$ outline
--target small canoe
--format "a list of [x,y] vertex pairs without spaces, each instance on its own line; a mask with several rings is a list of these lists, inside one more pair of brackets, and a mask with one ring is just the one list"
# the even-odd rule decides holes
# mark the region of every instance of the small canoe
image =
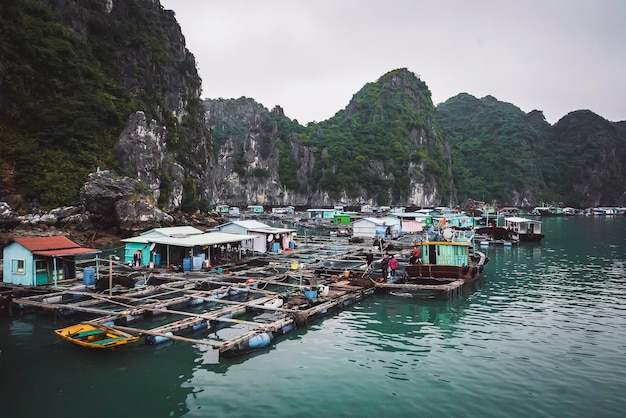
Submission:
[[64,328],[55,330],[55,333],[64,339],[78,345],[86,347],[100,349],[116,347],[138,341],[139,337],[111,328],[104,326],[94,325],[86,323],[81,323]]

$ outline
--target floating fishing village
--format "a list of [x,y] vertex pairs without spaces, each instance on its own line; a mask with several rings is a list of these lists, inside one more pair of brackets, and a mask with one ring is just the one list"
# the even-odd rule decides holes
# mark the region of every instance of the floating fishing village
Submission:
[[[99,249],[81,247],[64,236],[18,237],[3,250],[2,306],[13,315],[45,312],[75,324],[55,330],[59,337],[81,346],[107,350],[144,339],[145,344],[158,345],[172,340],[204,345],[219,358],[246,354],[270,345],[279,337],[354,305],[364,298],[380,294],[419,298],[456,298],[477,287],[489,260],[480,249],[485,245],[513,245],[522,241],[539,242],[542,236],[541,221],[505,213],[479,217],[454,212],[447,208],[426,209],[415,212],[389,212],[366,215],[345,211],[341,208],[310,210],[299,218],[290,209],[281,209],[266,217],[282,227],[262,223],[262,207],[243,214],[232,210],[226,222],[207,232],[191,226],[156,228],[123,240],[120,247],[106,255]],[[325,230],[318,235],[307,235],[306,230]],[[304,228],[305,236],[297,234],[296,225]]]

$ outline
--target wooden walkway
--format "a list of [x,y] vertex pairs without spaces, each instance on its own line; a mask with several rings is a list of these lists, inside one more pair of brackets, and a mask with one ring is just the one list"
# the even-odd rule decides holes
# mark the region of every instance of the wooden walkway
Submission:
[[[149,283],[143,288],[114,295],[91,293],[86,291],[64,290],[48,294],[15,299],[14,303],[24,308],[44,309],[65,316],[79,313],[92,317],[86,322],[103,325],[144,337],[147,344],[156,344],[171,340],[185,341],[209,346],[218,351],[220,355],[236,355],[246,353],[268,345],[276,337],[306,326],[312,321],[345,308],[372,294],[372,290],[350,285],[346,282],[319,281],[318,289],[327,289],[325,296],[320,295],[314,300],[305,298],[303,289],[314,288],[294,283],[292,278],[283,276],[263,279],[251,279],[254,283],[228,283],[218,280],[191,278],[179,278],[154,286]],[[218,330],[235,325],[243,325],[241,334],[227,340],[220,340],[216,335]],[[151,328],[155,322],[161,323]]]
[[80,316],[76,321],[106,326],[142,337],[147,344],[158,344],[169,341],[181,341],[202,345],[215,353],[215,357],[241,355],[267,346],[278,337],[303,328],[314,321],[342,310],[377,292],[405,295],[420,292],[433,292],[448,298],[458,295],[463,281],[439,285],[414,285],[383,283],[375,283],[364,269],[366,247],[350,245],[325,257],[316,257],[316,262],[306,261],[308,268],[294,268],[307,256],[329,250],[327,242],[320,246],[302,245],[301,250],[255,259],[246,265],[233,265],[228,267],[228,274],[195,271],[183,273],[149,270],[143,276],[145,285],[97,292],[83,285],[14,299],[13,304],[25,309],[44,310],[66,318]]

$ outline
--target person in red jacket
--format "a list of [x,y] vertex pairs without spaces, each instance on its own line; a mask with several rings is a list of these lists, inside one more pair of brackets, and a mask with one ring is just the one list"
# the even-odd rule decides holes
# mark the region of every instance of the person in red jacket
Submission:
[[399,264],[398,260],[396,259],[395,259],[394,255],[391,255],[389,259],[388,265],[389,267],[390,273],[390,277],[393,279],[395,276],[396,270]]

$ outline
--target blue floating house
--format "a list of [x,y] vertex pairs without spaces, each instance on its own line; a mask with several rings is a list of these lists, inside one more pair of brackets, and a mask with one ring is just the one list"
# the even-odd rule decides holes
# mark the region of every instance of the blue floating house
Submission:
[[99,254],[101,250],[81,247],[64,236],[51,236],[47,237],[23,237],[15,238],[13,242],[6,246],[3,251],[3,282],[12,284],[30,286],[47,285],[52,284],[56,285],[59,281],[76,278],[76,268],[75,257],[79,255],[94,254]]

